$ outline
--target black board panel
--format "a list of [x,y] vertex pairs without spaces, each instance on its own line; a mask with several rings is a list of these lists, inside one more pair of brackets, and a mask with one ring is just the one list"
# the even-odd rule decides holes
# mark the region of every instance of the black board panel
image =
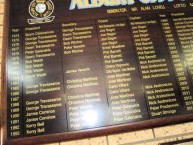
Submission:
[[177,123],[192,120],[193,116],[193,25],[193,2],[189,1],[145,1],[141,0],[137,1],[129,0],[116,1],[102,0],[97,1],[77,0],[9,0],[9,16],[7,54],[7,75],[6,80],[7,87],[6,134],[8,144],[21,144],[39,142],[47,142],[43,140],[38,141],[39,137],[44,139],[48,134],[57,137],[48,139],[48,142],[66,139],[78,138],[89,132],[91,136],[102,135],[124,131]]

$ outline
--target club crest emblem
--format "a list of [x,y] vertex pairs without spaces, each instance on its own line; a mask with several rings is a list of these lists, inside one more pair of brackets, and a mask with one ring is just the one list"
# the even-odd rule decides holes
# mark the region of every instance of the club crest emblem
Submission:
[[56,16],[51,16],[54,10],[54,5],[52,1],[50,0],[34,0],[30,3],[29,8],[29,14],[35,19],[28,19],[28,23],[31,24],[43,23],[47,23],[53,21],[55,17]]

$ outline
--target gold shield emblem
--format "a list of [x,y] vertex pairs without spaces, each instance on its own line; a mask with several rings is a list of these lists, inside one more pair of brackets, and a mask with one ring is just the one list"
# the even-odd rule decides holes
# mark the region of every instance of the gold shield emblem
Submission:
[[54,10],[54,5],[52,1],[50,0],[34,0],[30,3],[29,10],[29,14],[35,19],[28,19],[28,22],[29,24],[44,23],[50,22],[54,20],[55,16],[51,16]]

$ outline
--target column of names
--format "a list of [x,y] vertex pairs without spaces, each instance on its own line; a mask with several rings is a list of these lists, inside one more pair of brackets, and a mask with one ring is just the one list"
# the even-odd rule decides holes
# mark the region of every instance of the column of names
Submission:
[[134,52],[133,46],[131,42],[131,38],[126,18],[122,17],[123,18],[115,19],[111,18],[107,19],[99,19],[97,25],[98,23],[98,32],[101,50],[101,58],[103,62],[104,74],[106,82],[106,86],[109,103],[110,108],[112,116],[112,123],[117,124],[135,121],[147,119],[148,115],[147,116],[146,106],[141,84],[138,70]]
[[146,15],[142,16],[137,16],[129,17],[131,27],[133,36],[133,41],[134,41],[138,58],[142,79],[143,84],[149,112],[150,118],[154,118],[159,117],[174,115],[179,113],[181,102],[178,90],[173,73],[172,67],[171,66],[169,57],[161,31],[156,15]]

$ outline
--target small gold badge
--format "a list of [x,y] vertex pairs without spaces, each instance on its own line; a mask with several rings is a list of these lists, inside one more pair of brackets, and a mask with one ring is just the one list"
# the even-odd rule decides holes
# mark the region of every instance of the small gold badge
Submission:
[[52,1],[50,0],[34,0],[30,3],[29,8],[29,14],[34,18],[36,19],[28,19],[28,22],[29,24],[44,23],[50,22],[54,20],[55,16],[49,16],[53,13],[54,9],[54,5]]

